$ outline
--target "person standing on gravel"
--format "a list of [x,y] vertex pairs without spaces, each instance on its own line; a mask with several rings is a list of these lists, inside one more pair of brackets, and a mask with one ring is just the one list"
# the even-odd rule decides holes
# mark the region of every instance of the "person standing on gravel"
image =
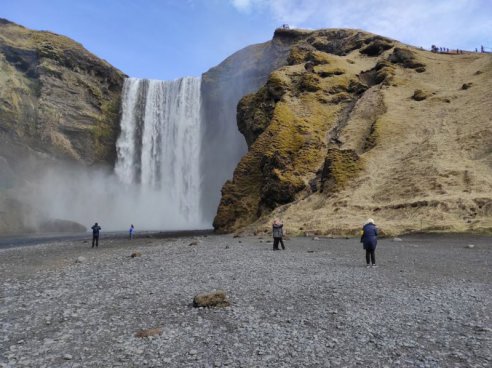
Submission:
[[134,226],[132,223],[129,229],[129,238],[131,241],[134,237],[134,233],[135,231]]
[[378,231],[373,219],[369,218],[362,228],[363,232],[361,238],[361,242],[363,243],[363,247],[366,251],[366,259],[367,267],[370,267],[371,262],[373,267],[376,267],[375,250],[377,245],[377,241]]
[[279,250],[279,246],[278,248],[279,242],[281,245],[283,250],[285,250],[285,248],[284,243],[282,238],[283,236],[283,223],[277,218],[276,218],[273,223],[272,227],[273,233],[273,237],[274,241],[273,244],[273,249],[274,251]]
[[93,232],[92,244],[92,248],[94,248],[94,246],[98,247],[99,233],[101,229],[97,222],[91,227],[91,228]]

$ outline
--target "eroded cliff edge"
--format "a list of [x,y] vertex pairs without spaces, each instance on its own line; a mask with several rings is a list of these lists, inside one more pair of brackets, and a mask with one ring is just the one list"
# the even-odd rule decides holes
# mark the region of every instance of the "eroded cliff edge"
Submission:
[[257,92],[243,97],[237,108],[238,127],[247,140],[249,150],[235,169],[233,179],[224,184],[220,205],[213,224],[218,232],[229,232],[241,230],[268,231],[272,217],[282,216],[290,233],[301,233],[307,231],[322,234],[354,234],[367,216],[375,217],[386,233],[401,233],[411,231],[490,231],[492,227],[492,134],[490,123],[492,95],[486,84],[492,77],[492,56],[472,53],[459,55],[442,55],[414,48],[386,38],[356,30],[327,30],[313,31],[277,30],[275,37],[294,37],[286,65],[273,71],[264,85]]

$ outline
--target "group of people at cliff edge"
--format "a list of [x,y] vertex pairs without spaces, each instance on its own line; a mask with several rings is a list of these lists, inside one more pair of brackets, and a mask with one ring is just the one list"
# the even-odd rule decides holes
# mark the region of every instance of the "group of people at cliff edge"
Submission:
[[[93,236],[92,239],[92,248],[97,247],[98,247],[100,231],[101,231],[101,227],[97,222],[91,227]],[[131,241],[134,237],[135,231],[134,225],[132,223],[128,231],[129,233],[129,238]]]
[[[377,244],[378,230],[373,219],[369,218],[363,226],[362,229],[362,233],[360,241],[363,245],[363,248],[366,252],[366,259],[367,267],[377,267],[376,264],[375,252]],[[279,250],[279,242],[281,245],[283,250],[285,250],[285,246],[283,240],[284,233],[283,228],[283,223],[277,218],[275,218],[272,225],[273,245],[273,250],[275,251]]]

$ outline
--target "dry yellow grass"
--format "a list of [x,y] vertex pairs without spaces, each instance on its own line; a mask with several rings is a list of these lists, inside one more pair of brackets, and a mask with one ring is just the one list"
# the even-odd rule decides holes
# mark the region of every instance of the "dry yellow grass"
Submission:
[[[340,135],[341,149],[352,149],[360,153],[365,165],[362,173],[339,192],[327,194],[317,193],[278,208],[252,225],[248,230],[268,231],[273,217],[282,217],[288,232],[297,234],[310,229],[321,234],[355,234],[368,217],[374,218],[384,233],[393,234],[417,231],[492,231],[492,92],[489,87],[492,76],[492,55],[480,54],[442,55],[412,48],[418,60],[426,64],[426,71],[418,74],[414,69],[396,68],[394,77],[390,85],[377,85],[368,90],[357,103]],[[368,58],[354,52],[346,57],[354,62],[350,68],[367,68]],[[418,88],[430,96],[423,101],[416,101],[411,97]],[[364,141],[370,133],[375,143],[372,149],[364,148]],[[469,88],[463,89],[465,83]]]

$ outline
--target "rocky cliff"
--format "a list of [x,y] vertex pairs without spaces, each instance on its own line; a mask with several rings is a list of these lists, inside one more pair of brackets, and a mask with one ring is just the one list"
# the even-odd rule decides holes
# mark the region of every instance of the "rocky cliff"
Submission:
[[242,98],[237,109],[238,127],[248,143],[248,151],[235,169],[233,179],[225,183],[214,226],[218,232],[229,232],[247,228],[252,231],[268,231],[271,218],[282,217],[290,233],[310,232],[322,234],[355,234],[366,217],[374,217],[384,232],[392,234],[414,231],[492,231],[492,132],[490,124],[492,94],[487,85],[492,76],[492,57],[484,54],[438,54],[414,48],[389,39],[355,30],[325,30],[315,31],[277,30],[274,38],[292,38],[286,65],[273,71],[264,85],[257,91]]
[[0,232],[5,229],[11,232],[23,228],[14,213],[27,211],[7,194],[10,189],[37,175],[40,164],[58,159],[67,160],[85,165],[106,164],[113,165],[116,153],[115,144],[119,130],[119,106],[124,74],[89,52],[81,45],[65,37],[49,32],[33,31],[0,18],[0,210],[2,214],[0,222]]
[[202,198],[202,206],[205,218],[211,218],[215,216],[220,198],[220,188],[226,180],[230,178],[233,171],[240,159],[247,151],[245,139],[239,131],[236,122],[236,107],[240,99],[247,94],[257,91],[267,80],[270,73],[276,69],[286,65],[292,44],[296,42],[296,37],[284,36],[286,37],[276,37],[271,41],[246,47],[232,55],[202,75],[201,93],[202,97],[203,128],[201,160],[202,176],[204,185],[203,192],[208,194]]

